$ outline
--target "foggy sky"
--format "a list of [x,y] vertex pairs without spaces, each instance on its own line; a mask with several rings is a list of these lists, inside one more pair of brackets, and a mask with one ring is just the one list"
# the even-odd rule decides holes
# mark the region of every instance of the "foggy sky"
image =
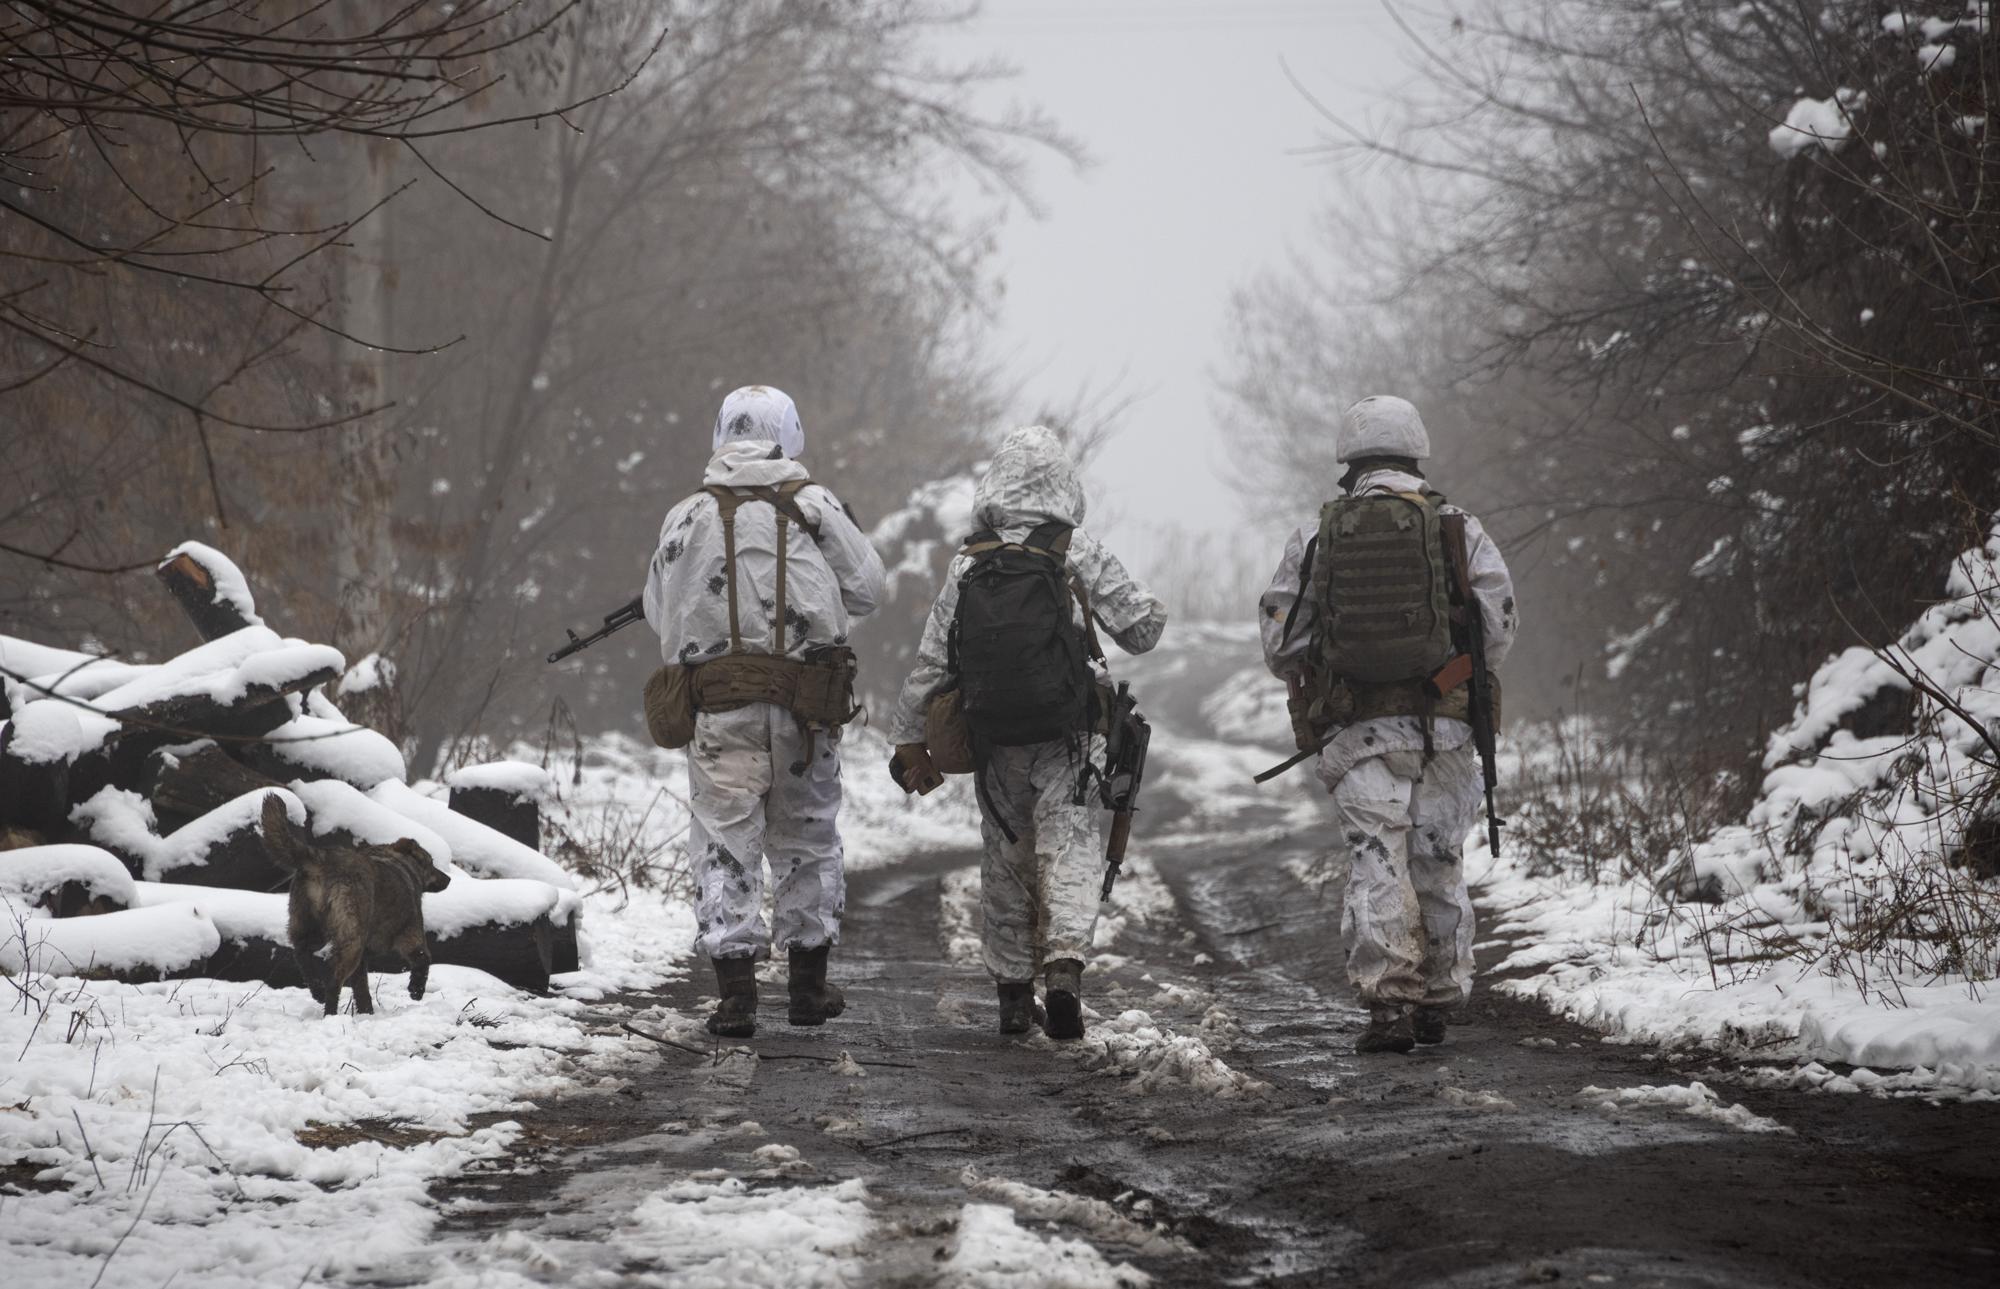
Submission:
[[1057,158],[1038,158],[1033,175],[1046,218],[1011,217],[1001,233],[996,266],[1006,285],[997,342],[1012,371],[1025,381],[1024,413],[1043,403],[1061,404],[1084,386],[1134,396],[1121,431],[1093,465],[1093,529],[1113,533],[1175,522],[1209,531],[1242,523],[1241,501],[1227,485],[1213,374],[1224,369],[1229,293],[1260,269],[1282,267],[1289,246],[1309,246],[1313,216],[1340,188],[1325,163],[1293,154],[1318,142],[1323,122],[1283,75],[1281,57],[1315,96],[1346,118],[1379,117],[1380,93],[1408,79],[1403,39],[1378,0],[987,0],[981,16],[939,45],[945,57],[999,56],[1021,73],[986,97],[1037,102],[1088,149],[1095,163],[1081,176]]

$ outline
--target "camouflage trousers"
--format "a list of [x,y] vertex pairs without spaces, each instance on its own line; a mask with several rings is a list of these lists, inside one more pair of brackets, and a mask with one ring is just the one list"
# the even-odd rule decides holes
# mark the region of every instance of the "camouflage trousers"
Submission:
[[1465,1001],[1472,983],[1474,918],[1463,867],[1463,843],[1475,820],[1482,792],[1475,752],[1468,746],[1439,751],[1427,767],[1418,751],[1397,751],[1359,761],[1338,780],[1332,791],[1340,836],[1351,863],[1342,916],[1342,938],[1349,978],[1366,1006],[1414,1004],[1450,1007]]
[[[842,795],[838,733],[815,735],[809,760],[804,736],[790,712],[770,704],[756,704],[730,712],[698,714],[696,735],[688,750],[690,821],[687,846],[697,889],[697,951],[712,957],[768,957],[774,941],[780,949],[837,943],[845,898],[842,842],[836,823]],[[774,927],[765,928],[763,909],[767,855],[774,883]]]
[[[981,868],[982,945],[985,966],[997,982],[1030,982],[1045,962],[1066,957],[1086,961],[1091,950],[1104,868],[1098,829],[1099,805],[1094,787],[1083,806],[1073,803],[1080,763],[1072,757],[1069,743],[1059,741],[1021,747],[993,748],[984,777],[981,824],[984,847]],[[1094,765],[1103,763],[1104,738],[1090,737],[1086,751]],[[994,812],[1016,836],[1010,842]]]

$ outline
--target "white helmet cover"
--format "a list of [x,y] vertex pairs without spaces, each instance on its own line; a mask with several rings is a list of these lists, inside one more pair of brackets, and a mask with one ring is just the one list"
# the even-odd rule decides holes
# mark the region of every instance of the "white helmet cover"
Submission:
[[714,431],[713,447],[717,449],[732,441],[752,440],[775,442],[788,459],[796,459],[804,453],[805,441],[802,426],[796,407],[790,396],[775,387],[754,385],[737,389],[726,397],[719,411]]
[[1401,397],[1378,395],[1362,399],[1348,408],[1344,415],[1338,443],[1337,462],[1344,463],[1370,457],[1396,457],[1423,461],[1431,456],[1427,429],[1414,405]]

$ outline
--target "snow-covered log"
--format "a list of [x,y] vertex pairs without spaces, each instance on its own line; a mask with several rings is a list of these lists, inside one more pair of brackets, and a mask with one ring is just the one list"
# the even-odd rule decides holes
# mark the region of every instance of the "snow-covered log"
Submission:
[[[373,800],[433,830],[449,844],[455,864],[480,876],[497,879],[526,879],[558,888],[574,902],[575,875],[534,849],[397,781],[381,783],[369,795]],[[576,970],[580,964],[579,921],[573,916],[556,919],[552,927],[551,960],[557,973]]]
[[108,786],[75,808],[71,821],[93,841],[119,857],[134,875],[148,881],[268,892],[286,887],[290,874],[273,863],[262,834],[260,817],[263,799],[274,791],[284,798],[292,823],[303,826],[307,813],[295,794],[276,788],[251,791],[163,836],[158,833],[153,804],[139,794]]
[[96,846],[59,844],[27,847],[0,852],[0,895],[59,917],[110,913],[136,905],[133,879],[117,857]]
[[[575,897],[540,883],[499,879],[482,881],[459,872],[444,891],[423,896],[424,920],[434,963],[474,967],[519,988],[545,993],[548,987],[560,927],[574,926]],[[261,981],[275,987],[301,987],[305,982],[297,967],[288,934],[288,894],[216,889],[194,884],[142,882],[133,883],[138,906],[191,905],[216,926],[221,940],[198,974],[226,980]],[[393,954],[370,958],[369,970],[398,973],[407,969]]]
[[47,687],[66,685],[84,672],[127,679],[134,670],[132,666],[87,653],[53,648],[0,634],[0,720],[39,697],[46,696]]
[[540,767],[522,762],[505,761],[462,767],[446,776],[449,808],[488,827],[533,850],[540,850],[540,800],[549,788],[549,774]]
[[423,795],[403,783],[392,781],[379,784],[367,795],[377,803],[433,831],[449,845],[454,863],[483,877],[531,879],[567,890],[576,887],[574,875],[536,850],[480,822],[451,810],[445,803]]
[[195,541],[176,547],[156,569],[156,575],[171,592],[204,641],[213,641],[248,626],[261,625],[246,579],[234,563],[215,549]]
[[[339,674],[342,659],[336,649],[294,641],[277,642],[274,647],[253,653],[231,667],[206,673],[171,670],[202,648],[164,665],[157,673],[111,691],[90,702],[94,711],[79,711],[80,729],[71,761],[70,801],[85,800],[107,786],[136,787],[144,782],[149,754],[160,748],[203,738],[239,743],[267,736],[294,717],[285,697],[324,683]],[[215,645],[258,632],[270,635],[265,628],[251,627]]]
[[68,812],[71,749],[79,739],[79,722],[73,710],[53,700],[27,704],[0,728],[0,823],[47,833],[62,827]]
[[236,760],[211,741],[156,750],[149,759],[149,771],[145,793],[159,817],[190,821],[255,791],[283,786],[279,782]]
[[52,919],[0,895],[0,970],[14,975],[30,971],[141,983],[198,974],[222,941],[213,921],[192,906],[129,909],[91,917]]
[[247,764],[279,780],[332,778],[366,791],[387,780],[405,780],[408,774],[403,756],[392,741],[376,731],[350,721],[320,690],[311,690],[297,700],[303,710],[282,725],[270,731],[262,741],[241,746],[235,751]]

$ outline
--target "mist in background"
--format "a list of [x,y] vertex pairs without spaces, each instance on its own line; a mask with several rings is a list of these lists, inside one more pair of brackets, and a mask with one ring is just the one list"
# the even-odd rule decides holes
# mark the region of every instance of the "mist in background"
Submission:
[[[995,57],[1012,64],[1018,75],[980,88],[981,103],[1031,102],[1047,110],[1089,153],[1082,170],[1047,155],[1029,168],[1043,217],[1016,210],[999,228],[991,267],[1003,290],[992,338],[995,354],[1022,386],[1023,411],[1087,393],[1124,406],[1091,467],[1093,526],[1143,569],[1154,546],[1227,560],[1273,550],[1283,528],[1304,519],[1246,512],[1215,387],[1226,349],[1232,295],[1258,272],[1280,266],[1300,248],[1341,271],[1337,256],[1311,239],[1318,210],[1341,193],[1367,194],[1380,188],[1366,172],[1339,173],[1311,154],[1326,123],[1287,77],[1281,61],[1327,107],[1358,120],[1381,116],[1388,91],[1409,78],[1404,39],[1378,0],[1170,0],[990,1],[973,21],[940,35],[939,48],[951,58]],[[986,194],[968,185],[962,199],[975,210]],[[1328,408],[1329,433],[1341,409]]]

